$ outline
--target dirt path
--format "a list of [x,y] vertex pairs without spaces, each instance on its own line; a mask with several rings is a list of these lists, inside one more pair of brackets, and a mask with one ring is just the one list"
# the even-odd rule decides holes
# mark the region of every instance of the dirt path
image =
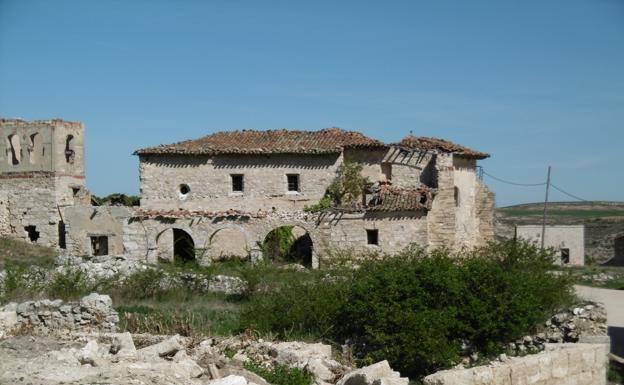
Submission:
[[607,325],[610,327],[624,328],[624,290],[618,290],[604,289],[578,285],[575,285],[575,289],[578,296],[591,301],[603,303],[607,311]]

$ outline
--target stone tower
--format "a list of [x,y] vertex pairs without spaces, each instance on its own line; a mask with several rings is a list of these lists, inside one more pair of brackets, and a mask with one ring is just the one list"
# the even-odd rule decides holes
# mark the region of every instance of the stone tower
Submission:
[[26,121],[18,119],[0,119],[0,236],[11,236],[48,246],[65,248],[65,225],[63,221],[63,212],[65,207],[81,203],[89,203],[90,197],[85,184],[84,153],[84,125],[79,122],[69,122],[57,119],[51,120]]

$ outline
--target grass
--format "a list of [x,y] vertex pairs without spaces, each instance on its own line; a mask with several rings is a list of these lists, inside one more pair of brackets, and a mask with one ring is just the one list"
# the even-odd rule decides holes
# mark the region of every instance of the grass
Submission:
[[[569,272],[572,276],[576,284],[595,287],[619,290],[624,290],[624,267],[613,267],[590,265],[584,266],[570,266],[563,267],[557,266],[556,269],[560,271]],[[595,280],[592,276],[596,276],[600,274],[606,274],[611,276],[614,278],[604,281]]]
[[12,264],[16,264],[26,266],[39,266],[48,268],[54,266],[54,259],[58,254],[54,249],[11,238],[0,238],[0,270],[4,268],[7,263]]

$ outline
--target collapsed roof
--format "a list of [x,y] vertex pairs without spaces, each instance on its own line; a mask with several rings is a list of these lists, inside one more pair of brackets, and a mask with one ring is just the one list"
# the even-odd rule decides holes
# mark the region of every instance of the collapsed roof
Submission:
[[430,137],[419,137],[408,135],[398,143],[395,146],[416,150],[422,150],[440,153],[451,153],[475,159],[484,159],[489,157],[489,154],[481,152],[453,143],[453,142],[442,139]]

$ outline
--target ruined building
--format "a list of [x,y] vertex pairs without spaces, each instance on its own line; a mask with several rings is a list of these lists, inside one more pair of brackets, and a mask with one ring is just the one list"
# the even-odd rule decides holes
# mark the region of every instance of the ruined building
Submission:
[[[398,143],[386,144],[357,132],[333,128],[317,131],[296,131],[288,130],[219,132],[199,139],[137,150],[140,166],[141,204],[138,208],[92,207],[76,201],[85,184],[73,185],[77,192],[58,183],[45,193],[56,197],[63,190],[73,201],[60,203],[47,197],[29,209],[51,213],[58,210],[65,222],[68,254],[126,254],[149,261],[196,258],[202,262],[233,256],[260,258],[266,241],[279,228],[292,228],[296,238],[294,246],[307,264],[317,267],[336,250],[393,253],[413,244],[428,248],[443,247],[458,248],[478,246],[493,237],[493,195],[480,181],[476,172],[476,162],[490,155],[438,139],[408,136]],[[321,201],[341,165],[347,162],[357,162],[363,166],[362,174],[372,182],[357,202],[346,205],[334,204],[318,212],[306,210]],[[83,176],[82,155],[82,125],[58,121],[40,122],[3,121],[2,134],[7,139],[6,156],[11,158],[17,147],[11,144],[12,127],[23,127],[22,143],[42,126],[80,127],[73,146],[64,145],[61,161],[72,148],[75,153],[72,165]],[[30,217],[17,207],[23,203],[3,198],[0,214],[0,230],[27,239],[27,226],[37,226],[37,231],[60,221],[59,214],[30,223]],[[44,180],[38,181],[35,170],[17,170],[11,160],[4,159],[2,180],[30,180],[34,191]],[[59,231],[47,233],[36,242],[60,246]],[[55,144],[49,151],[56,151],[58,144],[70,143],[64,131],[52,129]],[[20,187],[2,184],[0,197],[15,195]],[[49,178],[61,178],[60,166],[69,167],[66,162],[52,167]]]

